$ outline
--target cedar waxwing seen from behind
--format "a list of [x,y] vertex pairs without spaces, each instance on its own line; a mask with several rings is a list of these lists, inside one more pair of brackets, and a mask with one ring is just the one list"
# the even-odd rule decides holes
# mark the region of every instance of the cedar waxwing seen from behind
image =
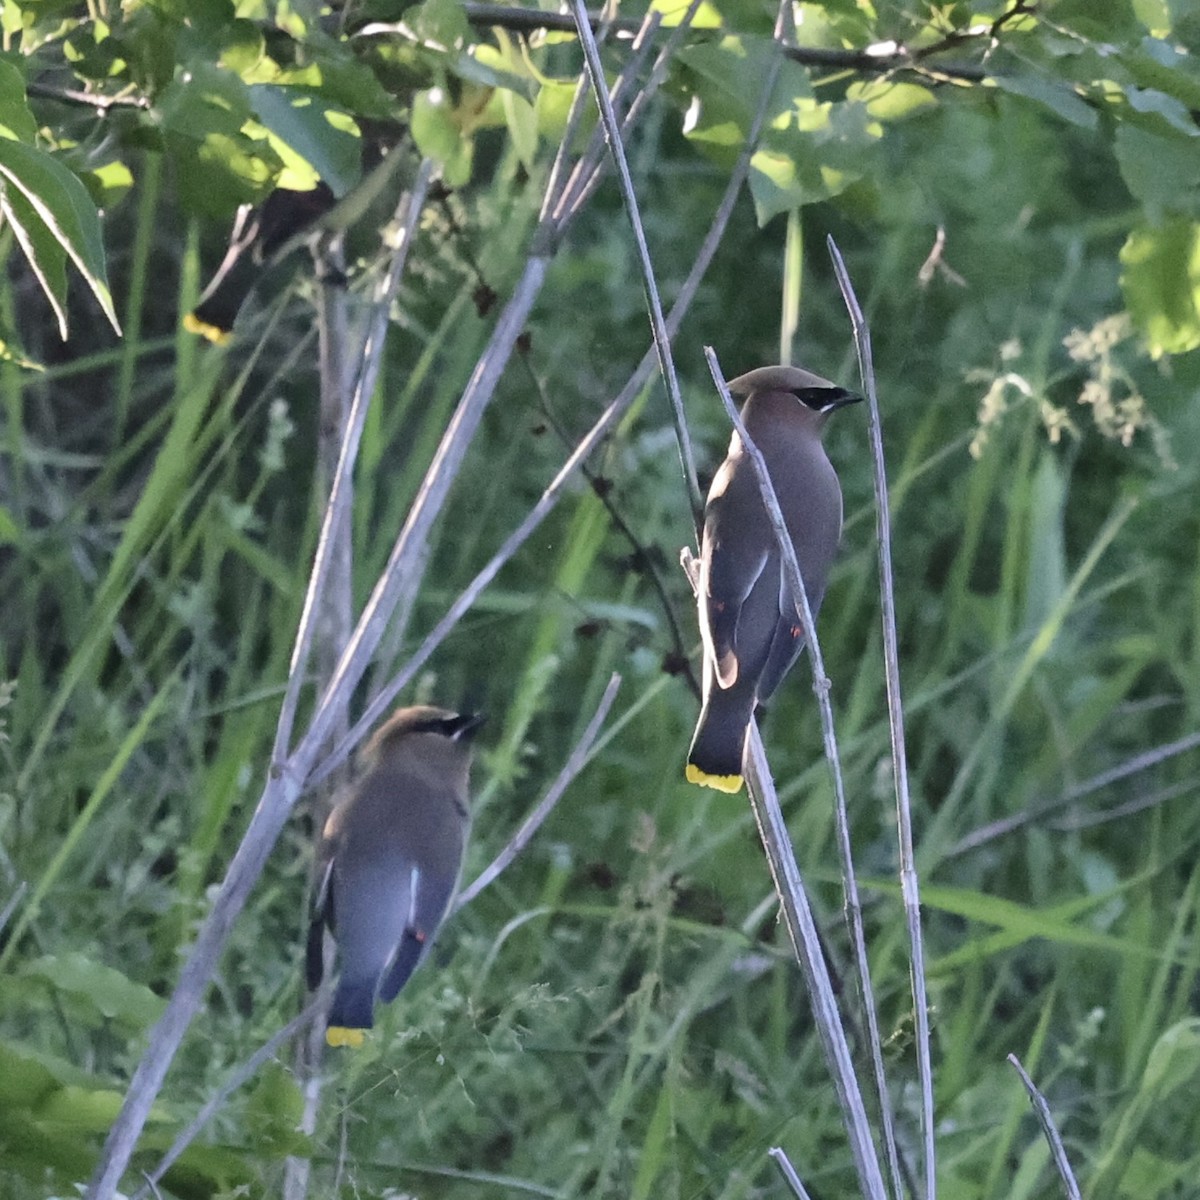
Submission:
[[[757,703],[768,700],[804,646],[803,627],[785,582],[781,556],[753,467],[735,430],[727,456],[714,477],[705,506],[698,584],[699,621],[704,654],[702,708],[687,760],[686,777],[690,782],[732,793],[741,790],[745,737]],[[781,366],[756,369],[728,383],[730,394],[745,401],[741,413],[749,435],[763,456],[793,544],[812,613],[817,614],[841,535],[842,499],[838,479],[823,447],[820,434],[830,413],[862,398],[802,369]]]
[[340,976],[329,1013],[326,1039],[331,1046],[363,1044],[363,1031],[372,1027],[374,1004],[393,1000],[426,954],[455,893],[463,861],[469,825],[468,797],[471,736],[483,718],[426,706],[399,709],[371,738],[363,754],[365,772],[336,802],[325,825],[317,856],[317,877],[306,959],[308,988],[315,990],[323,975],[323,930],[327,925],[336,940]]
[[229,340],[238,312],[258,281],[268,260],[292,238],[303,232],[331,210],[335,203],[334,192],[324,183],[304,192],[279,187],[258,206],[243,205],[239,208],[225,256],[193,311],[183,318],[184,328],[219,345]]

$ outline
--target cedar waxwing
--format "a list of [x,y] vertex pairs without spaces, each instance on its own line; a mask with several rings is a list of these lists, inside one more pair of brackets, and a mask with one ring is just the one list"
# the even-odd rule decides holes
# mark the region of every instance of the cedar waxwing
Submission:
[[257,282],[267,260],[293,237],[307,229],[334,207],[336,197],[326,183],[318,183],[313,189],[305,191],[278,188],[258,207],[243,205],[239,208],[226,254],[194,310],[185,316],[183,322],[185,328],[219,345],[228,342],[238,312]]
[[[687,759],[686,776],[690,782],[732,793],[741,789],[745,738],[756,704],[769,698],[804,647],[804,632],[784,580],[780,551],[761,496],[757,477],[735,430],[727,457],[715,475],[706,501],[698,583],[698,606],[704,658],[702,710]],[[862,398],[802,369],[782,366],[753,370],[728,384],[731,395],[746,398],[741,414],[749,435],[762,454],[790,534],[812,612],[818,612],[841,535],[842,501],[838,479],[821,443],[821,432],[830,412]]]
[[326,1038],[330,1045],[362,1045],[363,1031],[372,1027],[374,1003],[393,1000],[429,949],[458,884],[469,826],[468,779],[471,755],[469,740],[483,718],[426,706],[398,709],[370,740],[363,754],[366,772],[335,805],[325,825],[318,853],[317,880],[306,958],[308,988],[315,990],[323,974],[323,926],[328,925],[337,943],[340,977],[330,1010]]

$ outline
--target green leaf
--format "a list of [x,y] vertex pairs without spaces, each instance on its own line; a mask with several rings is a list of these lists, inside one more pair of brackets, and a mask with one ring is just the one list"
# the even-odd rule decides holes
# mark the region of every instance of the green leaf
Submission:
[[236,136],[253,113],[250,97],[250,89],[236,74],[209,64],[198,63],[164,90],[159,103],[163,126],[167,131],[200,140],[215,132]]
[[1165,354],[1180,354],[1200,347],[1200,226],[1182,219],[1177,219],[1157,228],[1143,228],[1130,234],[1120,252],[1122,266],[1121,285],[1131,316],[1148,343],[1151,354],[1157,358]]
[[356,182],[361,172],[361,139],[345,128],[347,115],[329,105],[311,90],[270,84],[250,86],[250,103],[261,123],[287,147],[312,167],[318,177],[330,186],[337,196],[344,195]]
[[463,47],[471,38],[471,29],[460,0],[426,0],[405,12],[406,22],[421,41],[433,47],[449,51]]
[[11,1108],[32,1109],[60,1086],[53,1073],[34,1058],[18,1050],[8,1043],[0,1042],[0,1108]]
[[1179,1022],[1167,1030],[1158,1040],[1151,1051],[1141,1082],[1141,1090],[1152,1094],[1156,1100],[1161,1100],[1180,1087],[1191,1083],[1200,1071],[1200,1019],[1193,1018]]
[[19,70],[9,62],[0,59],[0,135],[10,137],[23,142],[33,142],[37,133],[37,123],[27,103],[24,78]]
[[1083,129],[1093,130],[1099,122],[1099,113],[1081,98],[1069,85],[1033,75],[1021,75],[1007,76],[1001,74],[994,78],[995,85],[1005,92],[1034,101],[1063,119]]
[[18,190],[0,186],[0,212],[13,230],[14,235],[55,314],[61,339],[66,342],[68,335],[66,304],[67,283],[66,272],[66,253],[32,206]]
[[1129,0],[1059,0],[1054,7],[1054,20],[1056,24],[1068,27],[1096,40],[1112,42],[1124,40],[1140,28]]
[[[99,216],[82,183],[71,171],[45,152],[22,143],[0,138],[0,171],[16,219],[25,218],[27,231],[30,225],[26,211],[12,198],[18,192],[35,212],[45,228],[82,274],[114,329],[120,331],[107,280]],[[64,338],[66,326],[65,313],[56,305]],[[29,233],[31,243],[40,237],[40,231],[34,230]]]
[[256,1145],[261,1145],[273,1155],[302,1152],[308,1144],[308,1138],[299,1132],[304,1106],[303,1097],[293,1075],[281,1063],[273,1062],[265,1067],[248,1101],[246,1112],[246,1123]]
[[54,956],[44,956],[23,966],[19,972],[23,977],[44,980],[58,991],[70,995],[77,1001],[83,1000],[106,1018],[134,1028],[143,1028],[158,1020],[165,1002],[143,985],[135,983],[118,971],[77,952]]
[[882,128],[869,119],[865,105],[850,101],[828,104],[800,97],[786,123],[776,121],[760,140],[761,149],[753,155],[749,180],[760,226],[779,213],[836,196],[869,172]]
[[57,1090],[47,1098],[46,1102],[38,1107],[34,1115],[40,1124],[98,1133],[106,1131],[119,1113],[123,1099],[122,1093],[111,1089],[92,1089],[75,1086],[65,1086]]
[[1134,196],[1155,216],[1197,211],[1196,191],[1200,186],[1200,143],[1154,134],[1127,123],[1116,129],[1115,152],[1124,182]]
[[1144,38],[1138,50],[1117,55],[1118,61],[1127,68],[1139,86],[1158,90],[1177,99],[1188,109],[1200,109],[1200,66],[1194,58],[1163,41],[1153,38]]
[[518,158],[527,171],[532,171],[535,165],[538,142],[538,123],[534,107],[527,100],[507,89],[500,89],[499,94],[509,132]]
[[458,56],[453,65],[454,72],[466,80],[486,86],[511,90],[530,102],[534,99],[535,90],[533,82],[527,75],[518,73],[512,69],[512,59],[490,44],[479,44],[470,48],[466,53]]
[[[576,87],[573,81],[546,80],[539,88],[534,106],[540,134],[551,142],[559,142],[566,132],[567,122]],[[569,148],[574,151],[580,151],[598,120],[595,104],[585,106],[575,145]]]
[[436,88],[417,93],[412,105],[411,126],[414,140],[421,153],[437,160],[441,165],[444,180],[449,187],[459,187],[469,181],[473,157],[473,141],[462,134],[454,118],[454,111],[448,101],[444,89]]
[[897,121],[936,106],[939,102],[932,89],[916,84],[886,79],[874,79],[852,83],[846,92],[846,99],[863,103],[872,118],[883,121]]
[[[677,57],[695,76],[693,93],[699,108],[699,116],[691,118],[691,127],[684,130],[690,136],[701,135],[708,124],[734,120],[744,139],[759,103],[754,88],[747,86],[747,80],[763,79],[777,48],[769,38],[747,37],[724,37],[718,42],[702,43],[682,49]],[[789,59],[781,64],[769,108],[768,124],[787,112],[801,99],[811,98],[813,94],[808,75],[804,68]]]
[[[652,0],[649,11],[663,13],[661,25],[665,29],[679,26],[691,3],[691,0]],[[720,12],[705,0],[701,1],[690,23],[691,29],[714,29],[722,27],[722,18]]]

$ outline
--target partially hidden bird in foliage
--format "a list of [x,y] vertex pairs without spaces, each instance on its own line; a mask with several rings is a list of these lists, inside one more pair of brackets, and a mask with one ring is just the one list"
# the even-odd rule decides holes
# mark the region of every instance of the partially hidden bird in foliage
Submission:
[[305,232],[332,209],[335,203],[334,192],[321,181],[314,188],[303,191],[277,187],[259,206],[243,205],[238,209],[226,254],[194,309],[183,318],[184,328],[220,345],[229,342],[237,315],[259,279],[271,257],[292,239]]
[[331,1046],[360,1046],[373,1023],[375,1003],[393,1001],[427,953],[457,889],[470,824],[469,781],[472,736],[483,718],[428,706],[401,708],[374,734],[363,752],[364,771],[331,810],[318,847],[315,894],[306,955],[307,983],[314,991],[322,979],[324,964],[324,930],[328,927],[336,943],[339,975],[328,1018],[326,1039]]
[[[731,793],[741,790],[746,734],[756,706],[771,696],[804,647],[804,632],[782,568],[782,558],[753,467],[735,430],[727,456],[714,477],[705,505],[697,593],[703,656],[702,709],[687,758],[686,777],[690,782]],[[800,367],[761,367],[729,383],[730,394],[744,400],[741,415],[751,439],[762,453],[782,511],[814,617],[820,606],[842,531],[842,498],[838,479],[822,445],[822,430],[831,413],[862,398]]]

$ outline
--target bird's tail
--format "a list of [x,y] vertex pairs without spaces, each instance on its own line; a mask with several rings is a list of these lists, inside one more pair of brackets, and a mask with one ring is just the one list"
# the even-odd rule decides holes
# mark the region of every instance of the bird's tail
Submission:
[[364,1031],[373,1028],[373,1012],[376,980],[373,976],[357,979],[343,977],[339,982],[330,1009],[326,1034],[326,1042],[332,1046],[362,1046],[364,1038]]
[[740,791],[743,782],[742,763],[747,730],[754,708],[754,694],[752,689],[740,689],[736,686],[724,691],[713,683],[702,709],[689,752],[685,774],[689,782],[732,794]]
[[201,336],[217,345],[223,345],[229,342],[238,312],[249,295],[261,270],[261,265],[252,261],[247,248],[237,255],[230,251],[195,308],[183,318],[183,325],[187,331]]

